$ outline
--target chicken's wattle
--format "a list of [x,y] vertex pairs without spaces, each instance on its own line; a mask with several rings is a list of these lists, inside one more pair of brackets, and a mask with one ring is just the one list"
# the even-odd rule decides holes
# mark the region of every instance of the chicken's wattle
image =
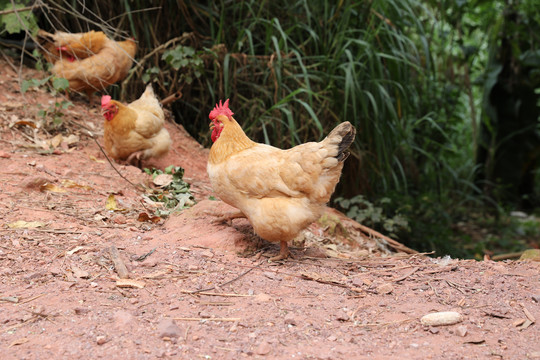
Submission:
[[223,129],[223,124],[217,122],[212,124],[211,125],[212,132],[211,134],[211,138],[214,143],[219,137]]

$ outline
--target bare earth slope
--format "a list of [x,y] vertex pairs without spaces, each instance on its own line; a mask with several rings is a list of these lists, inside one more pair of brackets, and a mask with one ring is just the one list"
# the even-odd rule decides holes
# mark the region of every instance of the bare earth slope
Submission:
[[[48,108],[55,99],[37,88],[22,95],[19,90],[19,74],[0,60],[0,155],[0,358],[5,359],[242,359],[540,359],[540,264],[536,262],[494,262],[427,258],[388,240],[370,237],[364,228],[332,210],[306,233],[304,241],[291,246],[297,259],[280,264],[267,263],[267,258],[276,254],[279,246],[257,239],[246,220],[235,220],[232,226],[213,224],[211,212],[228,210],[226,205],[208,199],[212,192],[205,172],[207,152],[179,126],[167,123],[175,147],[167,157],[145,165],[161,168],[171,165],[182,166],[198,205],[156,223],[138,221],[140,212],[152,213],[152,205],[144,201],[139,190],[120,177],[105,159],[95,141],[86,134],[88,128],[101,143],[103,121],[98,109],[89,109],[86,102],[75,101],[76,106],[64,111],[62,131],[46,131],[47,123],[38,115],[39,107]],[[455,311],[462,315],[461,323],[443,326],[424,326],[420,317],[436,311]],[[114,165],[132,183],[150,183],[150,178],[135,167]],[[23,67],[21,78],[40,78],[44,75]],[[110,194],[115,197],[117,210],[105,208]]]

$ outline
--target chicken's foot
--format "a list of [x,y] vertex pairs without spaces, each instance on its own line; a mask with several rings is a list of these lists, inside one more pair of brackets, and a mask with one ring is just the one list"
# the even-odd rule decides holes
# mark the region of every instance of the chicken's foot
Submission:
[[287,241],[281,241],[280,244],[280,253],[276,256],[269,258],[268,262],[275,262],[281,260],[287,259],[289,257],[293,257],[288,247]]
[[137,167],[141,169],[142,167],[142,156],[143,152],[141,151],[137,151],[133,153],[129,155],[130,156],[126,159],[126,163]]
[[222,214],[212,221],[214,223],[228,223],[229,226],[232,226],[232,220],[238,218],[246,218],[245,214],[244,214],[239,210],[235,210],[237,211],[232,211],[225,214]]

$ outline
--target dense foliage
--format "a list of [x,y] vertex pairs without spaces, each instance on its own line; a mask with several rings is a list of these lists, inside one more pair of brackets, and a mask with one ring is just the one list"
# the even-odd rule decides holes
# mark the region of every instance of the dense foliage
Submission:
[[[49,30],[83,31],[100,29],[117,38],[133,36],[139,41],[138,62],[128,77],[114,92],[126,100],[137,98],[147,82],[152,82],[162,98],[181,90],[183,97],[172,106],[176,119],[204,144],[210,145],[207,113],[219,99],[229,98],[237,119],[251,138],[281,147],[289,147],[306,141],[319,140],[334,126],[344,120],[351,121],[359,131],[337,192],[341,199],[335,203],[360,220],[372,219],[371,225],[390,232],[412,247],[463,256],[481,254],[493,244],[470,236],[456,237],[455,223],[472,221],[476,224],[493,222],[484,210],[490,206],[497,220],[505,200],[496,196],[497,190],[507,185],[496,181],[494,172],[485,172],[497,158],[500,143],[508,140],[497,135],[490,126],[489,105],[482,96],[497,79],[488,67],[501,44],[500,28],[510,29],[515,18],[514,35],[521,39],[539,24],[532,0],[514,1],[407,0],[339,1],[310,0],[284,1],[153,1],[127,0],[117,3],[101,1],[83,3],[55,0],[33,10],[39,26]],[[530,41],[515,41],[519,50],[512,58],[530,62],[527,73],[538,78],[538,30]],[[510,250],[522,244],[513,242],[500,248]],[[537,164],[529,168],[535,185]],[[535,138],[538,125],[537,121],[528,132]],[[512,18],[504,16],[509,10],[519,15]],[[539,83],[534,81],[531,85],[534,93]],[[463,241],[455,244],[449,240],[458,238]]]

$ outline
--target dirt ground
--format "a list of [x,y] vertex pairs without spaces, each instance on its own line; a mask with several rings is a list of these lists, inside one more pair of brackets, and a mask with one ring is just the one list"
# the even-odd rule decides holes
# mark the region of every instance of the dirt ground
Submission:
[[[235,220],[231,226],[214,224],[212,213],[228,209],[223,203],[208,198],[213,194],[205,172],[207,152],[178,125],[167,123],[175,147],[165,158],[144,165],[162,168],[171,165],[183,167],[197,205],[159,221],[139,221],[141,212],[151,215],[154,209],[141,192],[117,174],[86,130],[102,141],[102,118],[97,107],[90,108],[85,98],[75,97],[73,107],[63,111],[63,128],[52,132],[38,112],[40,106],[47,108],[56,100],[40,88],[21,95],[18,70],[1,61],[0,83],[0,354],[2,359],[240,359],[540,359],[540,262],[499,262],[430,258],[394,243],[332,210],[304,233],[304,240],[291,245],[296,258],[278,264],[266,260],[277,253],[279,247],[256,238],[247,220]],[[439,326],[425,325],[420,319],[427,313],[457,311],[459,323]],[[114,164],[121,174],[135,184],[151,184],[151,178],[134,167]],[[44,77],[34,70],[22,67],[21,77],[27,79]],[[106,206],[113,194],[116,207]]]

